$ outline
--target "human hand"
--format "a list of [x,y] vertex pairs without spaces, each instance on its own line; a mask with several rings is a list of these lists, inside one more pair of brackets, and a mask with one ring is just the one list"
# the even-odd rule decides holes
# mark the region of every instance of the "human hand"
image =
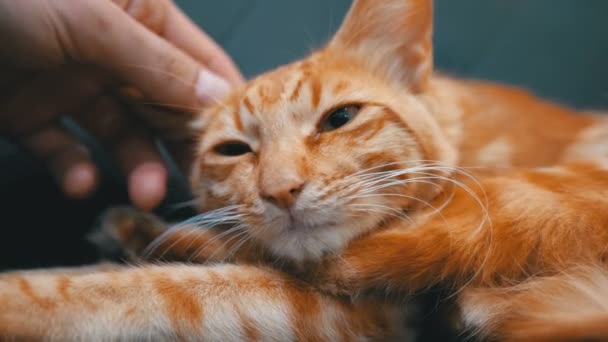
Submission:
[[53,0],[24,1],[0,0],[0,34],[3,42],[0,63],[0,134],[7,135],[36,156],[45,160],[66,194],[78,198],[85,197],[95,190],[99,175],[84,146],[67,132],[58,122],[62,115],[67,115],[95,136],[109,149],[128,179],[129,195],[135,205],[144,209],[153,209],[165,197],[167,172],[158,152],[152,143],[150,127],[162,123],[137,121],[118,93],[118,89],[127,86],[136,87],[150,102],[188,111],[195,111],[225,94],[231,86],[243,82],[243,78],[229,57],[211,38],[201,31],[169,0],[83,0],[75,1]]

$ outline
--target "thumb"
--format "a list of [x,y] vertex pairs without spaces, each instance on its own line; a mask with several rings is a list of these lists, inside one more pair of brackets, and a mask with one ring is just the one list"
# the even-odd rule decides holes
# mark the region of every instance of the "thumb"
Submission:
[[143,92],[149,98],[162,104],[194,110],[211,102],[221,99],[230,89],[230,83],[198,63],[191,57],[142,25],[110,1],[85,0],[73,3],[64,12],[71,12],[63,18],[71,40],[67,46],[72,56],[86,63],[91,63],[106,69]]

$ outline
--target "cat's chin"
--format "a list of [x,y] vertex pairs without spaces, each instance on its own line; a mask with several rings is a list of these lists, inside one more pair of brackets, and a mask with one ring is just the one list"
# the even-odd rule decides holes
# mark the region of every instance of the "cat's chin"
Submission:
[[275,238],[265,241],[265,243],[276,256],[288,259],[297,263],[304,262],[318,261],[328,254],[333,254],[339,251],[355,238],[375,228],[381,219],[372,215],[364,219],[352,220],[340,223],[333,222],[321,223],[303,223],[296,221],[292,221],[286,222],[281,231]]

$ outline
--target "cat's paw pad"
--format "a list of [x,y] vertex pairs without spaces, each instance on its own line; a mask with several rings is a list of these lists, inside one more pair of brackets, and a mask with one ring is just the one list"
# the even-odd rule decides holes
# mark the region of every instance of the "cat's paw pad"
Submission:
[[94,229],[86,238],[100,250],[104,257],[124,259],[124,258],[135,259],[139,257],[148,244],[161,234],[165,230],[166,224],[154,215],[129,207],[115,207],[109,209],[101,215]]

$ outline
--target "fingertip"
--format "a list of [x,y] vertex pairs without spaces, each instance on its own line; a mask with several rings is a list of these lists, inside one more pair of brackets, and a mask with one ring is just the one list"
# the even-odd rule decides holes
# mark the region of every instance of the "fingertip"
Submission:
[[95,190],[97,183],[97,171],[94,165],[89,162],[81,162],[67,168],[62,178],[62,186],[66,195],[73,198],[80,199],[87,197]]
[[223,57],[218,57],[210,62],[206,65],[209,69],[214,71],[218,74],[222,76],[234,87],[240,86],[246,83],[246,80],[235,64],[230,58],[229,56],[222,53]]
[[129,176],[129,196],[131,201],[139,208],[145,210],[151,210],[157,207],[164,198],[166,191],[167,171],[164,165],[159,162],[145,162],[133,169]]
[[214,103],[220,100],[230,92],[232,86],[225,79],[215,74],[208,70],[204,69],[199,72],[199,74],[196,83],[196,94],[201,103],[205,104]]

